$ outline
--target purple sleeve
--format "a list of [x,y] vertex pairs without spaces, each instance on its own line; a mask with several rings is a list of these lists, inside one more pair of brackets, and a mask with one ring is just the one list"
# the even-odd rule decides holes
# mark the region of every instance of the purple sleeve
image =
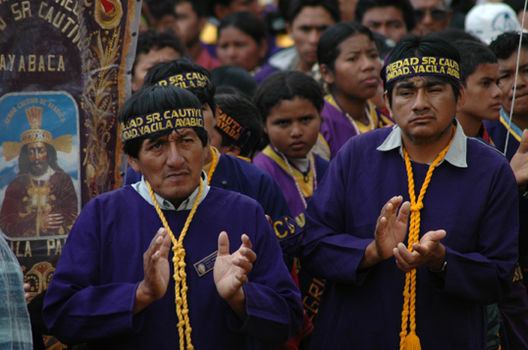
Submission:
[[105,268],[99,264],[101,260],[100,250],[103,243],[99,231],[101,217],[93,201],[84,208],[69,235],[44,301],[43,318],[51,332],[64,342],[103,338],[134,329],[133,308],[135,300],[135,295],[138,283],[116,282],[101,283],[101,271]]
[[246,333],[266,343],[281,344],[290,338],[300,325],[303,317],[303,311],[301,302],[300,293],[283,262],[280,248],[277,240],[261,209],[257,208],[258,221],[255,226],[255,234],[250,236],[254,250],[257,254],[257,259],[248,277],[249,281],[244,287],[246,299],[246,311],[247,317],[243,323],[237,318],[233,312],[228,313],[228,323],[233,330]]
[[[351,166],[345,164],[347,155],[340,153],[330,164],[322,181],[317,190],[308,203],[306,231],[302,243],[302,265],[316,276],[344,283],[361,285],[368,273],[358,271],[359,265],[364,255],[366,247],[373,239],[356,236],[351,232],[345,233],[346,221],[347,196],[353,196],[347,189],[348,172]],[[364,230],[371,230],[367,226]]]
[[514,266],[518,258],[518,200],[517,189],[514,176],[508,163],[504,163],[494,177],[494,183],[491,187],[487,200],[486,209],[479,227],[478,250],[474,252],[460,252],[447,247],[446,257],[447,263],[442,289],[447,293],[470,299],[477,300],[483,304],[487,304],[496,301],[508,291],[511,286]]

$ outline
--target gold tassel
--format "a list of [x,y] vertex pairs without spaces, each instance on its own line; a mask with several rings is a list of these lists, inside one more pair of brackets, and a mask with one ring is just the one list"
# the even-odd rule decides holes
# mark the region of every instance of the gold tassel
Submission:
[[406,350],[421,350],[421,347],[420,340],[415,332],[411,332],[405,337],[403,349]]

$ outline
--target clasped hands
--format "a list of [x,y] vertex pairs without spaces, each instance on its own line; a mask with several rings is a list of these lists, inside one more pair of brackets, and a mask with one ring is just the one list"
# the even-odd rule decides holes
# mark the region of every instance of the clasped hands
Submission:
[[[242,245],[230,255],[228,234],[223,230],[218,237],[218,250],[213,272],[215,285],[219,294],[239,316],[244,317],[245,313],[245,296],[242,286],[248,282],[247,274],[252,270],[253,264],[256,259],[256,255],[252,248],[252,244],[246,233],[241,236]],[[140,283],[136,291],[136,301],[134,307],[134,313],[141,311],[152,302],[161,298],[165,295],[170,277],[170,267],[168,257],[171,246],[170,236],[164,228],[160,228],[152,240],[148,249],[143,255],[144,269],[144,278]]]
[[374,240],[367,246],[364,257],[359,266],[361,269],[370,267],[382,261],[394,256],[399,269],[406,272],[423,265],[435,270],[439,270],[442,266],[445,260],[446,250],[444,245],[439,241],[446,236],[445,230],[437,230],[429,231],[422,236],[419,242],[414,244],[412,251],[407,248],[403,242],[407,235],[410,212],[410,204],[408,201],[404,202],[402,196],[394,196],[383,207],[378,218],[374,235]]

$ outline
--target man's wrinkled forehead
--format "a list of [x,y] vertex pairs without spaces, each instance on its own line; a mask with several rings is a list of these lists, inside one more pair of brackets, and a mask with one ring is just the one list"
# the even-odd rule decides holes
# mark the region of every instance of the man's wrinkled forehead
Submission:
[[424,87],[429,87],[441,85],[442,86],[449,83],[437,77],[431,76],[415,76],[413,77],[405,78],[400,80],[395,83],[394,88],[395,91],[403,89],[409,89],[407,88],[418,89]]

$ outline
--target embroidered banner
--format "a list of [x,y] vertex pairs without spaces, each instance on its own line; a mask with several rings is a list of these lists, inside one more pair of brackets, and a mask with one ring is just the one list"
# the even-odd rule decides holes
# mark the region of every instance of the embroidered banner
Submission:
[[[31,286],[30,294],[34,296],[46,289],[60,255],[68,233],[82,205],[95,196],[120,186],[121,148],[116,112],[130,90],[129,72],[133,63],[141,3],[133,0],[56,0],[24,1],[6,0],[0,3],[0,234],[7,240],[18,259]],[[56,340],[48,339],[47,346],[57,348]]]

